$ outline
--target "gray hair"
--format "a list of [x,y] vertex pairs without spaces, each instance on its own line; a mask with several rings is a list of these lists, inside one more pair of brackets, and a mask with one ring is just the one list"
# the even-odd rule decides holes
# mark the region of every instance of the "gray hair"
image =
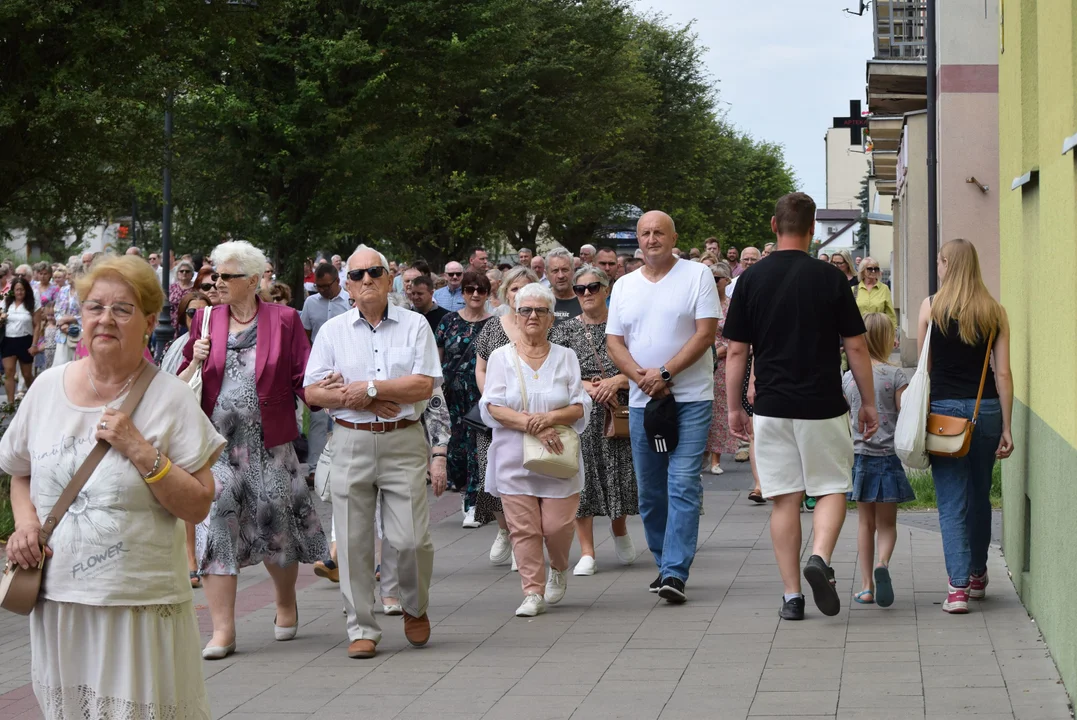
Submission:
[[495,268],[491,268],[486,271],[486,277],[493,282],[500,282],[502,279],[502,273],[499,269]]
[[[185,260],[180,260],[182,261],[177,262],[173,270],[174,272],[178,271],[181,267],[186,267],[190,269],[194,273],[193,262]],[[260,268],[264,268],[264,263],[259,265]],[[261,270],[258,271],[261,272]]]
[[538,283],[538,276],[529,267],[521,265],[517,265],[504,273],[501,280],[501,284],[498,291],[498,297],[502,303],[507,302],[507,290],[521,278],[525,278],[529,283]]
[[387,270],[389,269],[389,264],[384,254],[379,251],[364,244],[360,244],[348,258],[347,263],[350,267],[350,260],[357,254],[361,252],[367,251],[376,253],[383,268]]
[[610,283],[608,275],[600,268],[585,264],[578,270],[574,273],[574,282],[578,282],[580,278],[586,275],[594,275],[604,287],[608,287]]
[[584,250],[589,250],[594,255],[597,251],[594,245],[589,244],[585,244],[581,246],[580,250],[581,254]]
[[727,264],[720,262],[710,267],[712,273],[715,278],[719,278],[732,279],[732,274]]
[[541,284],[536,282],[532,282],[519,290],[516,295],[515,300],[515,309],[518,311],[523,300],[535,298],[543,301],[551,311],[554,309],[556,301],[552,291]]
[[574,258],[571,252],[561,246],[548,252],[545,257],[545,261],[548,266],[550,260],[557,258],[565,259],[571,268],[574,263]]
[[[210,258],[212,264],[217,267],[225,263],[234,263],[243,274],[248,277],[255,276],[260,277],[265,270],[265,266],[268,261],[266,255],[259,249],[247,241],[238,240],[225,242],[217,246],[212,252]],[[190,262],[182,261],[176,265],[177,269],[185,263],[194,269]]]

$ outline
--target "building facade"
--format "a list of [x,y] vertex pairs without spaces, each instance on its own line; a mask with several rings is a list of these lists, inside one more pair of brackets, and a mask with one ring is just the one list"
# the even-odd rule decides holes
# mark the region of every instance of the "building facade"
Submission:
[[1077,452],[1077,284],[1073,280],[1077,259],[1077,7],[1072,0],[1006,0],[996,41],[1000,44],[999,98],[1000,140],[999,177],[1001,244],[1001,298],[1009,314],[1015,394],[1013,417],[1014,454],[1003,466],[1004,548],[1013,581],[1049,646],[1071,698],[1077,696],[1077,617],[1071,602],[1077,591],[1077,576],[1072,567],[1077,551],[1077,486],[1074,482]]

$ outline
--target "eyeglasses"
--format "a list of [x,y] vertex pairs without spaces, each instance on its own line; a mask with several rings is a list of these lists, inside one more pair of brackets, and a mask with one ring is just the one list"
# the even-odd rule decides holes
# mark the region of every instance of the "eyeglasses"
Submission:
[[191,274],[193,271],[190,269],[186,268],[182,268],[177,270],[177,274]]
[[185,311],[186,316],[189,318],[193,318],[198,310],[195,308],[188,307]]
[[488,290],[482,287],[469,285],[462,288],[464,294],[469,294],[480,295],[484,296],[488,294]]
[[542,319],[552,314],[552,310],[545,307],[533,307],[525,306],[516,310],[517,314],[525,318],[529,317],[533,314]]
[[200,288],[203,292],[207,292],[211,291],[215,289],[215,285],[212,283],[201,283]]
[[227,282],[236,279],[249,277],[245,274],[231,273],[214,273],[210,275],[210,279],[215,283],[221,278]]
[[86,301],[81,305],[83,315],[90,318],[97,319],[103,317],[105,310],[110,310],[114,319],[119,323],[124,323],[128,321],[133,317],[135,310],[135,306],[129,303],[121,302],[105,305],[91,301]]
[[838,259],[840,260],[836,260],[832,261],[832,264],[838,266],[842,266],[846,265],[845,261]]
[[880,267],[867,267],[863,269],[867,272],[878,272],[880,271]]
[[447,272],[445,276],[450,277],[454,278],[457,277],[461,277],[463,273],[461,272]]
[[603,283],[597,281],[584,285],[574,285],[573,290],[576,295],[582,297],[588,292],[593,295],[598,293],[600,289],[604,287]]
[[362,268],[351,270],[347,274],[349,279],[356,282],[362,281],[365,275],[369,274],[371,279],[377,279],[383,276],[388,271],[382,266],[376,266],[368,268]]

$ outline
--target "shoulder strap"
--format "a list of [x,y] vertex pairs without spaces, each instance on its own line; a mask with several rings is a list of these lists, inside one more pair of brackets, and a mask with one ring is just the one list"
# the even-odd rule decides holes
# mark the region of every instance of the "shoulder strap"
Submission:
[[583,328],[583,334],[591,348],[595,357],[599,376],[604,375],[605,371],[605,367],[597,350],[597,346],[591,338],[590,336],[590,332],[585,324],[577,317],[575,321],[579,322]]
[[[80,466],[47,516],[39,535],[42,546],[47,545],[52,533],[102,459],[112,446],[104,440],[100,440]],[[138,405],[157,372],[156,366],[147,362],[139,375],[121,406],[120,411],[130,416]]]
[[995,331],[993,330],[988,340],[982,372],[972,421],[973,425],[977,422],[980,406],[992,349],[993,343],[995,336]]
[[523,408],[523,412],[529,413],[529,406],[526,385],[523,375],[518,351],[515,343],[511,343],[510,347],[513,354],[515,368],[520,386]]
[[203,310],[201,333],[201,337],[205,338],[209,337],[210,317],[213,306],[208,306]]

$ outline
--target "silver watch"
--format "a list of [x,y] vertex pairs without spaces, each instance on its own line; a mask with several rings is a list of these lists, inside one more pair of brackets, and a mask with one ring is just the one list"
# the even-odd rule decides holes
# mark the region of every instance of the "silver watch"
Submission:
[[366,392],[369,398],[374,399],[377,397],[378,392],[376,387],[373,381],[369,381],[368,386]]

